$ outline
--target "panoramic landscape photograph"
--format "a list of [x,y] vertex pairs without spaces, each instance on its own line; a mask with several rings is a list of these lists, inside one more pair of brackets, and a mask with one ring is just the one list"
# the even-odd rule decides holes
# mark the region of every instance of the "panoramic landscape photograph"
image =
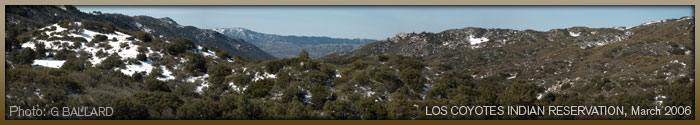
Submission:
[[53,5],[5,5],[5,103],[5,119],[10,120],[695,120],[695,55],[694,6],[115,6]]

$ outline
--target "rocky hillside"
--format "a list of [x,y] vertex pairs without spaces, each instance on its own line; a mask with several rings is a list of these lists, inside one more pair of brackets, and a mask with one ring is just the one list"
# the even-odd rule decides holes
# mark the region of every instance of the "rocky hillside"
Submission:
[[354,50],[377,40],[367,39],[348,39],[324,37],[296,36],[284,36],[280,35],[259,33],[245,28],[220,28],[213,30],[235,39],[243,39],[259,47],[263,50],[279,58],[283,58],[296,57],[301,50],[307,50],[312,58],[323,56],[331,53],[342,52],[348,52]]
[[78,21],[87,20],[106,23],[127,31],[143,31],[159,39],[170,39],[184,37],[191,39],[197,43],[207,47],[221,49],[235,56],[248,57],[254,59],[268,60],[277,58],[270,55],[251,44],[243,40],[230,38],[212,30],[200,29],[190,26],[183,26],[178,24],[170,18],[155,18],[147,16],[128,16],[120,14],[104,14],[99,12],[87,13],[81,12],[72,6],[7,6],[6,27],[13,29],[8,34],[8,41],[6,45],[14,48],[18,47],[20,41],[16,39],[21,33],[54,24],[64,20]]
[[537,83],[547,87],[549,91],[560,91],[561,86],[576,86],[602,79],[609,79],[615,82],[634,84],[650,81],[659,80],[670,82],[678,80],[685,80],[694,81],[692,77],[694,73],[694,17],[682,17],[684,18],[655,21],[628,28],[623,27],[609,28],[598,28],[576,27],[561,29],[554,29],[546,32],[527,30],[468,28],[449,30],[438,33],[401,33],[387,40],[375,42],[352,52],[337,53],[321,58],[323,60],[333,60],[361,55],[397,55],[411,57],[432,64],[442,64],[470,70],[473,77],[477,79],[519,80]]

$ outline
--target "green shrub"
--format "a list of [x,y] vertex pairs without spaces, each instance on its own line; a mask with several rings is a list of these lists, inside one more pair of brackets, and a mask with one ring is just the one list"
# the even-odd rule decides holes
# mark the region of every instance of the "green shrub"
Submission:
[[135,37],[135,38],[140,40],[144,42],[149,42],[153,41],[153,37],[148,33],[142,31],[138,31],[131,34]]
[[88,20],[84,20],[82,21],[81,22],[81,26],[86,29],[102,33],[108,34],[115,33],[115,31],[118,29],[111,23],[107,24],[100,22]]
[[223,87],[221,86],[224,85],[228,85],[223,83],[227,76],[231,74],[231,69],[228,65],[221,63],[210,67],[209,68],[207,73],[209,74],[209,83],[211,83],[215,86],[219,88]]
[[143,46],[139,46],[137,49],[138,52],[143,53],[147,52],[147,48]]
[[94,54],[98,57],[101,58],[108,56],[109,54],[105,52],[101,49],[99,50]]
[[148,111],[148,107],[144,104],[141,103],[134,99],[130,98],[124,98],[122,99],[118,99],[114,100],[109,104],[114,110],[114,119],[126,119],[131,120],[144,119],[148,119],[149,116]]
[[537,85],[529,83],[516,82],[507,87],[507,88],[504,93],[503,93],[499,96],[499,100],[500,104],[505,105],[533,105],[536,100],[536,98],[537,94],[545,90],[543,89],[545,88],[538,87]]
[[218,51],[220,52],[216,52],[217,57],[221,58],[222,59],[227,59],[232,57],[228,52],[224,51]]
[[270,73],[275,74],[281,70],[286,64],[284,59],[282,60],[278,60],[268,61],[265,63],[266,71],[266,72]]
[[36,56],[37,55],[35,51],[29,48],[25,48],[20,51],[16,51],[13,53],[11,53],[11,57],[12,61],[18,64],[23,65],[28,65],[32,64]]
[[139,72],[135,72],[131,75],[134,80],[139,82],[143,81],[144,78],[143,73]]
[[142,61],[147,61],[147,57],[144,53],[140,53],[138,54],[137,55],[137,60]]
[[187,71],[188,71],[196,76],[200,75],[203,73],[207,72],[206,63],[206,58],[202,55],[200,54],[190,53],[188,54],[187,55],[187,60],[183,65],[184,69]]
[[166,45],[166,50],[169,54],[174,55],[179,55],[180,53],[184,53],[186,50],[193,49],[195,46],[194,42],[191,40],[187,38],[180,38],[176,39],[172,39],[170,43]]
[[309,59],[309,54],[306,50],[302,50],[299,54],[299,57],[303,59]]
[[129,48],[129,47],[128,43],[120,43],[120,48],[130,49]]
[[411,68],[406,68],[408,69],[401,70],[400,74],[400,78],[406,86],[415,91],[421,91],[422,87],[423,89],[423,84],[424,84],[426,80],[422,77],[420,72],[419,70],[415,70]]
[[240,85],[238,86],[242,85],[246,85],[249,84],[252,80],[251,81],[252,77],[252,76],[247,75],[243,74],[234,74],[233,77],[233,83]]
[[274,84],[274,80],[267,79],[263,79],[261,80],[255,81],[249,84],[247,89],[245,90],[246,96],[251,97],[258,98],[267,96],[272,88]]
[[156,91],[171,92],[171,90],[167,85],[166,83],[158,80],[154,78],[150,78],[145,81],[145,89],[151,91]]
[[86,64],[84,60],[78,59],[68,59],[60,68],[65,70],[80,71],[84,70],[86,68]]
[[116,67],[123,67],[124,65],[123,61],[122,61],[120,56],[116,53],[109,56],[104,60],[102,61],[98,67],[98,68],[102,69],[109,70]]
[[90,42],[93,42],[98,43],[106,41],[108,38],[107,36],[99,34],[97,34],[97,36],[96,34]]
[[34,47],[36,54],[36,58],[44,58],[46,56],[46,52],[48,52],[48,51],[45,47],[44,43],[38,43],[36,44],[35,45],[35,49]]
[[70,20],[63,20],[58,23],[59,26],[64,28],[68,28],[71,22]]
[[65,60],[69,57],[74,57],[75,55],[76,54],[72,51],[66,49],[62,49],[60,50],[54,55],[54,59],[59,60]]
[[176,95],[172,93],[164,92],[156,91],[158,92],[146,92],[136,93],[131,96],[140,102],[148,107],[148,111],[154,113],[149,113],[152,120],[153,119],[175,119],[176,111],[179,107],[183,105],[184,101]]
[[49,85],[45,91],[45,95],[46,99],[55,102],[59,102],[59,103],[63,102],[67,100],[68,96],[75,94],[79,94],[83,92],[83,87],[76,81],[71,78],[66,77],[52,76],[47,76],[42,79],[36,82],[43,83],[48,83]]
[[306,94],[305,92],[301,91],[296,87],[290,87],[288,88],[283,90],[282,95],[280,98],[281,101],[286,103],[287,102],[291,102],[295,100],[300,102],[303,101]]
[[323,74],[325,73],[315,70],[311,70],[305,75],[306,77],[305,79],[309,82],[316,85],[320,85],[325,81],[331,78],[328,74]]
[[310,91],[312,96],[311,99],[312,107],[315,109],[322,109],[326,101],[327,101],[327,97],[330,95],[330,91],[328,87],[320,85],[315,85],[317,86],[312,87]]
[[217,101],[209,99],[200,99],[193,102],[194,103],[189,103],[182,106],[177,110],[177,117],[180,119],[185,119],[208,120],[219,119],[224,111],[225,110],[220,110],[223,108]]

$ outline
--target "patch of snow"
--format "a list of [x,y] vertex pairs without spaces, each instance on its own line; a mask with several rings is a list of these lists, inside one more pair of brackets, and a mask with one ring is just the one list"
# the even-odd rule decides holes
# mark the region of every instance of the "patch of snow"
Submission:
[[364,93],[368,96],[366,97],[370,97],[376,93],[377,92],[371,91],[367,91]]
[[659,95],[654,98],[656,104],[661,105],[663,104],[663,100],[667,98],[666,96]]
[[256,73],[255,76],[252,81],[256,81],[264,79],[272,79],[276,78],[276,75],[274,74],[272,74],[265,72],[264,71],[262,75],[257,75],[260,73]]
[[205,87],[209,87],[209,83],[207,81],[208,76],[209,78],[208,74],[203,74],[205,75],[195,77],[191,77],[184,80],[188,82],[194,83],[198,81],[201,81],[200,85],[195,88],[196,90],[194,91],[200,94],[202,94],[203,90]]
[[312,97],[312,93],[310,93],[307,89],[305,96],[304,102],[306,103],[310,103]]
[[618,27],[612,27],[617,30],[621,30],[622,31],[628,29],[625,27],[620,26]]
[[576,37],[580,36],[581,32],[576,33],[572,32],[569,32],[569,35],[575,37]]
[[36,88],[34,92],[35,95],[38,96],[39,99],[43,99],[43,96],[45,95],[41,94],[41,92],[39,88]]
[[142,24],[138,22],[134,22],[134,24],[138,27],[142,27],[143,25]]
[[32,66],[38,66],[52,68],[60,68],[63,64],[64,62],[65,64],[65,60],[34,60],[34,64],[33,62]]
[[216,53],[209,50],[207,51],[203,51],[203,47],[201,46],[197,46],[197,49],[195,51],[196,53],[201,54],[204,56],[209,56],[215,58],[219,58],[216,55]]
[[246,90],[248,86],[247,85],[241,86],[239,86],[232,82],[229,83],[229,84],[234,91],[239,92],[244,91]]
[[197,86],[195,92],[200,93],[198,94],[202,94],[203,93],[203,89],[206,87],[207,89],[209,86],[209,84],[207,83],[203,83],[199,86]]
[[150,33],[154,33],[152,32],[153,30],[147,27],[142,27],[141,29],[145,32]]
[[211,29],[214,31],[219,33],[224,34],[225,29],[221,28],[214,28],[216,29]]
[[203,74],[205,75],[199,76],[186,78],[185,81],[193,83],[197,81],[198,80],[203,80],[201,81],[206,82],[206,79],[210,76],[207,74]]
[[538,93],[538,95],[536,97],[537,100],[541,100],[544,96],[544,95],[550,91],[546,90],[545,91],[544,93]]
[[163,78],[158,77],[157,79],[163,81],[176,79],[174,78],[176,77],[172,76],[172,72],[164,66],[162,66],[160,67],[163,72],[162,71],[162,75],[165,77]]
[[445,41],[443,44],[443,46],[446,46],[450,44],[449,42]]
[[683,66],[684,68],[686,65],[686,64],[682,62],[681,62],[678,60],[674,60],[669,63],[672,63],[679,64]]
[[170,20],[168,19],[170,18],[165,17],[167,18],[160,18],[161,21],[164,21],[169,24],[173,24],[174,22]]
[[644,25],[649,25],[657,23],[665,22],[665,20],[658,20],[654,21],[648,22],[641,24]]
[[484,42],[489,41],[489,39],[485,37],[475,38],[474,35],[470,35],[469,37],[469,41],[471,45],[474,45],[479,44]]
[[426,94],[427,96],[427,91],[433,86],[429,85],[431,84],[425,83],[423,85],[423,91],[421,91],[419,95],[421,96],[421,98],[425,100]]
[[336,74],[335,77],[337,78],[341,78],[342,77],[340,73],[339,73],[337,69],[335,70]]
[[140,61],[139,60],[140,64],[132,64],[126,65],[126,67],[127,68],[119,70],[124,74],[129,75],[133,74],[137,72],[146,72],[144,73],[148,74],[152,71],[153,67],[151,64],[152,63],[146,62]]
[[511,76],[506,78],[506,79],[510,80],[508,79],[513,79],[517,77],[518,73],[513,73],[515,74],[511,74]]

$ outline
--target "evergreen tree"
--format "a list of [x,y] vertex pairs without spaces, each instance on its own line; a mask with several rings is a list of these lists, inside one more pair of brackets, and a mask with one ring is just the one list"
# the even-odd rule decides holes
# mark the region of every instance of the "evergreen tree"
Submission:
[[231,68],[227,65],[223,63],[222,63],[209,67],[207,74],[209,74],[209,83],[213,84],[215,88],[216,87],[222,89],[226,89],[224,88],[223,87],[228,84],[225,84],[223,83],[227,76],[231,74]]
[[311,87],[311,93],[312,97],[311,98],[311,102],[314,109],[322,109],[330,93],[330,91],[328,87],[319,85],[315,85],[312,89]]
[[543,89],[543,88],[537,86],[537,85],[529,83],[524,83],[516,81],[516,82],[512,84],[499,96],[499,100],[500,104],[505,105],[533,105],[536,100],[536,98],[537,94],[544,90]]
[[69,59],[59,68],[67,70],[80,71],[84,70],[86,67],[85,60],[79,59]]
[[304,49],[299,53],[299,57],[305,59],[309,59],[309,53]]
[[150,78],[146,80],[145,85],[146,85],[145,88],[150,91],[156,91],[171,92],[171,90],[167,85],[167,84],[154,78]]
[[124,65],[123,61],[122,61],[120,56],[116,53],[114,53],[106,58],[106,59],[102,61],[98,67],[98,68],[103,69],[107,69],[105,70],[111,69],[116,67],[120,67],[124,66]]
[[144,42],[149,42],[153,41],[153,37],[148,33],[141,31],[136,32],[132,33],[135,38],[140,40]]
[[189,49],[193,49],[195,46],[194,42],[191,40],[187,38],[177,38],[179,39],[174,39],[170,41],[172,42],[166,45],[166,50],[169,54],[176,55],[183,53],[187,50]]
[[142,61],[147,61],[147,57],[144,53],[140,53],[138,54],[137,55],[137,60]]
[[136,101],[131,98],[125,98],[123,99],[117,99],[113,100],[110,106],[112,106],[114,110],[114,119],[127,119],[131,120],[138,119],[147,119],[149,116],[148,111],[148,107],[145,105]]
[[12,58],[15,63],[22,65],[31,65],[33,62],[36,56],[36,52],[34,50],[27,48],[23,49],[21,51],[15,52],[17,54],[11,54],[14,55]]
[[95,35],[94,38],[90,41],[94,43],[98,43],[106,41],[108,38],[108,37],[104,35],[98,34],[99,35]]
[[187,60],[183,65],[184,69],[192,74],[196,76],[198,76],[207,71],[206,66],[206,58],[202,55],[200,54],[190,53],[188,54],[187,55]]

